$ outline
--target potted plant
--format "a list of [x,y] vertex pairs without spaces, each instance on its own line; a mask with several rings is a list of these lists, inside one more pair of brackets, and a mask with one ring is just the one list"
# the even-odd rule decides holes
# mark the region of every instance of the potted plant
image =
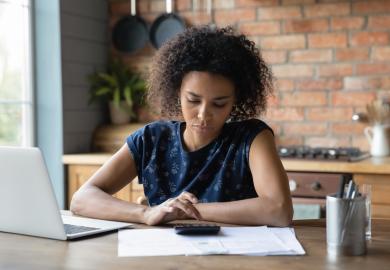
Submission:
[[143,105],[143,99],[146,89],[146,84],[139,74],[132,72],[123,62],[118,59],[114,59],[110,61],[106,72],[100,72],[96,71],[89,76],[90,85],[90,98],[89,103],[98,102],[100,101],[107,102],[109,107],[111,122],[114,124],[125,124],[131,121],[130,120],[135,118],[134,107]]

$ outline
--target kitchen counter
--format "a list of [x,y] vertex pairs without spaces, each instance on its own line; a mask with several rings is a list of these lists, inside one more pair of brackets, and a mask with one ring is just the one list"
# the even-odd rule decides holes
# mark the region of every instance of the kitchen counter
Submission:
[[[321,161],[313,160],[291,159],[282,159],[282,163],[287,171],[318,172],[330,172],[337,173],[341,172],[352,173],[377,174],[390,174],[390,157],[383,158],[370,158],[356,162],[336,161]],[[101,165],[109,159],[113,155],[110,153],[86,153],[84,154],[68,154],[63,156],[63,162],[67,165],[73,164],[84,165]]]
[[[328,185],[336,181],[330,181],[331,178],[335,179],[337,173],[349,173],[358,185],[367,184],[372,185],[372,215],[377,218],[390,218],[390,157],[384,158],[370,158],[356,162],[336,161],[325,161],[294,159],[283,158],[282,162],[289,175],[289,180],[298,183],[298,187],[309,192],[313,192],[313,184],[321,184],[321,190],[313,193],[317,194],[319,191],[329,193]],[[86,153],[82,154],[63,155],[63,162],[66,166],[67,178],[67,193],[68,205],[74,193],[94,173],[98,170],[103,163],[110,159],[113,153]],[[136,202],[143,198],[143,186],[136,181],[133,181],[116,194],[118,198],[129,201]],[[312,175],[306,178],[305,182],[298,181],[296,174]],[[322,178],[330,178],[325,182],[316,178],[319,173]],[[309,203],[318,203],[319,199],[314,199]],[[324,204],[324,198],[321,198],[321,204]],[[336,182],[335,186],[337,190],[338,185]],[[322,174],[329,174],[329,176],[325,176]]]

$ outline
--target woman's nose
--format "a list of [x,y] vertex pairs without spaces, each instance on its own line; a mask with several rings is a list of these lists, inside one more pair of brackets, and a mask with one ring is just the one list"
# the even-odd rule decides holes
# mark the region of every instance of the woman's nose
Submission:
[[199,118],[197,119],[204,120],[208,120],[211,116],[211,114],[207,105],[202,105],[199,109],[197,117]]

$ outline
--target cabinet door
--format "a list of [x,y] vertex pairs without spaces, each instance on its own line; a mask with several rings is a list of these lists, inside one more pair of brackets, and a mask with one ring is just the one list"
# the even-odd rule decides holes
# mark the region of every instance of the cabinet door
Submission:
[[366,184],[370,184],[372,189],[371,200],[372,213],[372,217],[377,218],[390,218],[390,175],[383,175],[377,174],[379,175],[365,174],[354,174],[354,179],[359,185]]
[[[68,165],[68,167],[67,200],[68,200],[66,205],[69,207],[73,194],[100,168],[100,165]],[[135,196],[131,196],[133,183],[137,180],[136,179],[130,184],[127,185],[115,194],[114,196],[122,200],[129,201],[129,202],[133,201],[134,203],[137,198],[140,189],[141,188],[137,187]],[[142,192],[142,185],[137,185],[141,187]]]

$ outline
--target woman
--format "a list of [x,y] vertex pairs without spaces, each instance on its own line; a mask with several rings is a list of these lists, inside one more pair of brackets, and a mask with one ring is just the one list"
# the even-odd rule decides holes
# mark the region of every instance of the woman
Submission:
[[[292,218],[292,205],[286,173],[277,154],[272,130],[263,122],[253,118],[258,116],[265,110],[267,98],[272,90],[272,75],[254,44],[243,35],[235,34],[231,28],[216,29],[205,26],[190,28],[165,44],[157,53],[153,63],[149,83],[148,99],[160,109],[162,116],[180,118],[185,121],[159,121],[149,124],[128,137],[126,144],[75,193],[71,203],[71,211],[76,214],[90,217],[155,225],[179,219],[194,219],[246,225],[263,225],[288,226]],[[143,186],[149,205],[140,205],[119,200],[111,196],[131,181],[136,175]]]

